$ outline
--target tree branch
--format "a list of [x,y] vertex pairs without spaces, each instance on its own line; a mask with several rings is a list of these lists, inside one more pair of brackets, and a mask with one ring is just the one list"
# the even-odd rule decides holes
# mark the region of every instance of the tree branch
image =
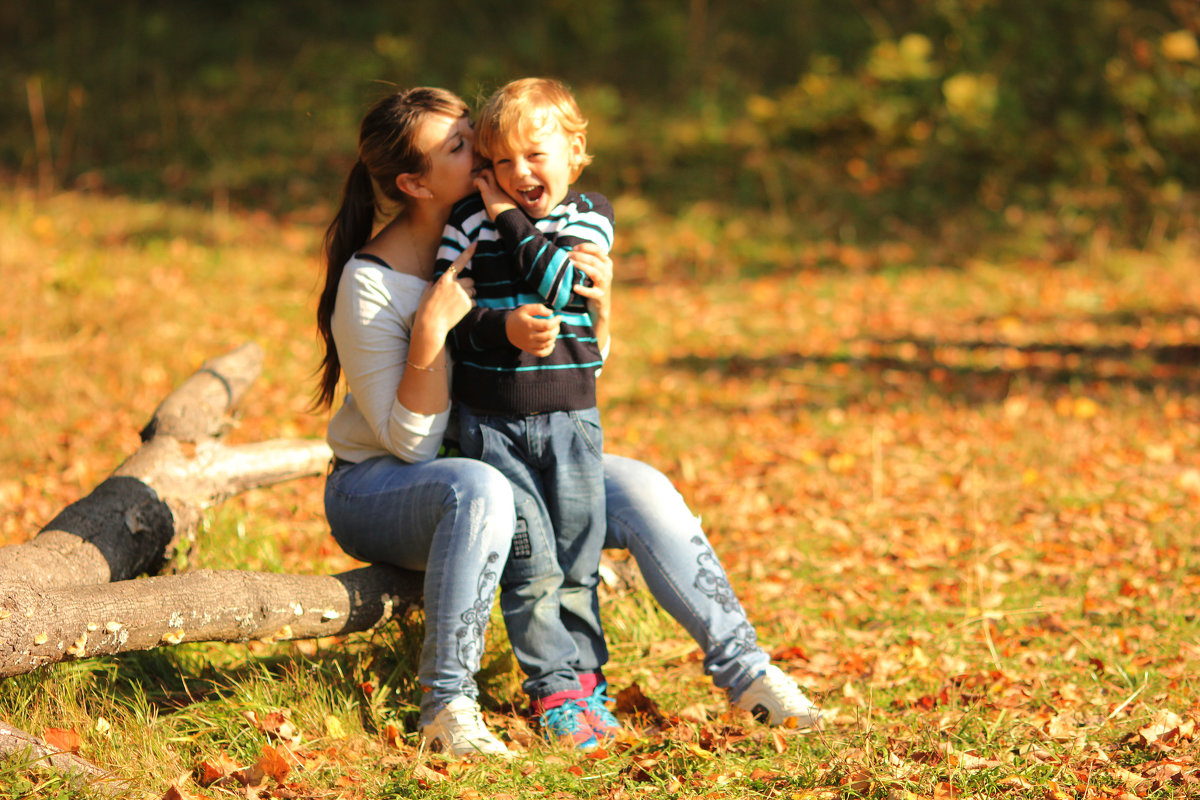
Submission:
[[106,583],[156,573],[180,551],[190,547],[205,509],[241,491],[323,471],[331,455],[325,442],[285,440],[230,447],[219,442],[228,426],[227,414],[239,402],[261,369],[262,349],[251,342],[223,356],[208,361],[162,402],[142,432],[143,445],[87,496],[67,506],[30,541],[0,549],[0,585],[17,582],[47,588]]
[[25,673],[51,663],[192,642],[308,639],[368,630],[382,624],[421,601],[423,574],[376,564],[331,576],[207,570],[82,587],[45,589],[19,584],[5,586],[0,604],[0,678]]

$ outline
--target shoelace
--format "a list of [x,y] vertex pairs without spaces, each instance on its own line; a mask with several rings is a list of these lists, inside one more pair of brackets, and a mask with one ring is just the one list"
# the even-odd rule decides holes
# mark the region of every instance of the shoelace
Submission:
[[613,728],[619,728],[621,724],[608,708],[606,704],[608,700],[607,694],[602,691],[599,691],[589,696],[582,701],[587,712],[597,717],[605,726]]
[[764,682],[767,688],[781,700],[784,708],[789,709],[808,709],[813,708],[812,704],[800,690],[796,683],[781,673],[769,673],[765,677]]
[[481,739],[490,740],[492,737],[485,724],[478,706],[467,708],[455,709],[450,716],[454,725],[465,739],[472,742]]
[[557,735],[574,734],[580,730],[581,722],[579,715],[571,712],[569,706],[571,704],[567,703],[560,706],[544,710],[541,716],[542,724],[546,727],[552,729]]

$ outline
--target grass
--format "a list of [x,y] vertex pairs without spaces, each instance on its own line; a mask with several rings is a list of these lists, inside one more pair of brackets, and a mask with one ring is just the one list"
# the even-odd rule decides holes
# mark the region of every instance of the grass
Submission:
[[[40,735],[52,727],[78,732],[82,756],[128,781],[127,796],[162,798],[173,784],[187,797],[247,797],[243,785],[199,785],[206,764],[264,768],[249,794],[264,797],[420,798],[535,797],[993,798],[1184,797],[1197,794],[1194,724],[1200,720],[1200,564],[1194,542],[1200,508],[1200,290],[1195,242],[1174,240],[1146,253],[1097,246],[1066,262],[1009,255],[952,266],[915,262],[917,249],[892,248],[878,258],[812,261],[810,253],[840,253],[823,242],[763,242],[779,263],[769,274],[714,253],[704,255],[702,281],[685,272],[686,219],[650,261],[650,230],[630,226],[627,278],[618,287],[615,352],[601,384],[608,447],[664,469],[699,512],[766,647],[829,711],[829,725],[817,736],[779,736],[726,709],[690,639],[641,590],[604,596],[613,657],[607,674],[615,690],[638,686],[668,717],[658,724],[622,713],[642,735],[599,757],[576,756],[538,743],[519,712],[519,677],[496,619],[481,680],[488,719],[526,753],[512,765],[445,763],[418,751],[414,727],[419,688],[413,678],[420,617],[340,641],[185,646],[56,666],[0,683],[0,720]],[[254,338],[268,351],[264,374],[248,396],[231,440],[322,435],[324,418],[305,412],[318,353],[311,325],[321,213],[282,220],[72,194],[41,198],[7,188],[0,204],[0,273],[12,298],[0,311],[0,544],[25,540],[66,503],[93,488],[137,443],[137,432],[162,397],[207,358]],[[320,479],[249,492],[211,512],[195,566],[334,573],[354,565],[330,540],[321,514]],[[102,796],[13,758],[0,762],[0,798]],[[996,252],[1042,253],[1039,240],[1015,240]]]

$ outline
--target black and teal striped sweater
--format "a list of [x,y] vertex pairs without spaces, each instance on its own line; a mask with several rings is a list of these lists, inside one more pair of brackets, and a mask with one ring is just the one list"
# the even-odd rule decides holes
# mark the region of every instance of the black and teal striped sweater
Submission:
[[[471,262],[462,274],[475,280],[476,305],[452,331],[451,342],[455,363],[453,386],[455,399],[478,413],[515,416],[590,408],[596,405],[595,374],[603,362],[585,299],[572,291],[587,277],[573,266],[567,254],[574,246],[591,241],[607,252],[612,247],[614,218],[610,203],[600,194],[569,191],[565,199],[543,219],[532,219],[519,209],[509,210],[490,221],[481,197],[473,194],[455,206],[443,234],[434,277],[441,275],[472,242],[478,242]],[[555,348],[549,356],[540,359],[516,348],[507,339],[505,320],[508,310],[530,303],[544,303],[561,316],[561,327]]]

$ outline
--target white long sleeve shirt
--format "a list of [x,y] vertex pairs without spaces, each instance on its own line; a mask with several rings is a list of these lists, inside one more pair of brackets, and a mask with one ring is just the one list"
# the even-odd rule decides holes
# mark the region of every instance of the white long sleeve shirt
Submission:
[[[406,273],[400,273],[356,256],[350,259],[340,279],[331,326],[341,368],[348,385],[347,397],[328,425],[327,440],[336,457],[354,462],[389,453],[410,464],[436,457],[450,417],[449,405],[445,411],[433,415],[413,413],[397,400],[397,390],[406,365],[413,320],[427,281]],[[449,385],[451,365],[447,362],[446,379]]]

